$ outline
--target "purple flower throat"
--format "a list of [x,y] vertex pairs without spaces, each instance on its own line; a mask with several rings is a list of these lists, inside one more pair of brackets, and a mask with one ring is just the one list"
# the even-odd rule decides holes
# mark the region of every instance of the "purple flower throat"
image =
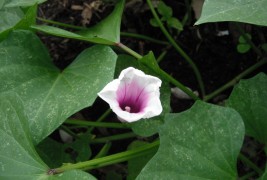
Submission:
[[142,112],[147,105],[148,101],[149,94],[145,91],[145,87],[140,86],[136,80],[132,80],[129,84],[129,82],[122,83],[119,87],[116,93],[117,95],[117,100],[121,109],[130,113],[138,113]]

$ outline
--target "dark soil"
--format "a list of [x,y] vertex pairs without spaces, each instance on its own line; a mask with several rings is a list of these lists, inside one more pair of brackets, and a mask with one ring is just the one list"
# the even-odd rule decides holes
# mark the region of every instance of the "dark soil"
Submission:
[[[238,53],[236,49],[238,38],[240,34],[236,29],[234,23],[217,23],[205,24],[198,26],[192,26],[195,21],[194,17],[194,13],[192,10],[191,18],[180,34],[172,29],[172,35],[180,45],[196,63],[202,75],[206,91],[208,95],[258,61],[257,54],[252,50],[244,54]],[[85,24],[82,15],[82,10],[74,9],[80,7],[85,8],[85,4],[92,5],[97,1],[94,0],[49,0],[39,7],[39,17],[69,24],[89,27],[99,21],[110,13],[112,9],[112,1],[107,1],[98,7],[92,8],[92,16],[89,23]],[[159,64],[162,68],[180,82],[194,90],[199,91],[198,85],[196,79],[192,70],[188,64],[173,48],[138,39],[122,36],[121,41],[126,45],[141,54],[145,54],[152,50],[157,57],[164,50],[168,50],[167,54]],[[146,35],[162,41],[167,41],[164,35],[159,28],[153,27],[148,23],[152,15],[144,1],[138,0],[132,4],[128,3],[124,12],[121,31],[126,32],[132,32]],[[63,69],[70,64],[81,51],[92,45],[85,42],[61,38],[40,34],[42,40],[48,48],[56,66]],[[249,137],[245,139],[243,151],[250,159],[263,168],[266,160],[262,146]],[[85,109],[79,113],[85,119],[96,119],[108,108],[107,104],[98,99],[95,103],[93,107]],[[267,29],[246,24],[241,24],[241,27],[247,32],[252,34],[253,40],[257,46],[267,38]],[[112,171],[120,172],[123,176],[127,173],[125,164],[120,164],[92,171],[100,179],[104,179],[107,172]],[[174,9],[174,16],[181,20],[184,16],[186,12],[186,7],[183,0],[166,0],[166,4],[170,5]],[[180,100],[172,96],[171,101],[173,112],[180,112],[189,108],[194,102],[190,100]],[[112,153],[119,152],[125,150],[130,140],[116,142],[116,148],[110,149]],[[99,136],[105,136],[120,133],[120,131],[116,130],[97,129],[93,132]],[[210,101],[217,104],[223,102],[229,95],[232,89],[228,89],[220,95]],[[241,176],[251,171],[247,166],[238,161],[238,169]],[[266,64],[245,78],[251,77],[261,71],[267,72]],[[230,35],[218,36],[220,31],[228,31]],[[93,150],[97,151],[99,147],[95,147]],[[110,115],[109,118],[113,119],[114,115]]]

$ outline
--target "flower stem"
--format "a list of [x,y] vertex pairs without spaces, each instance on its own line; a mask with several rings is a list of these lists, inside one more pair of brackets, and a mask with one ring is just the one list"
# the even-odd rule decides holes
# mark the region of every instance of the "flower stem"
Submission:
[[98,127],[115,128],[127,129],[130,128],[126,123],[114,123],[98,122],[86,121],[82,120],[72,119],[67,119],[65,122],[66,124],[79,125],[89,126]]
[[68,164],[58,168],[47,171],[49,172],[53,172],[53,174],[61,173],[68,170],[78,169],[89,170],[105,166],[122,162],[127,161],[134,158],[146,155],[154,151],[158,148],[159,144],[159,141],[155,141],[155,142],[138,147],[132,150],[128,150],[123,152],[107,156],[91,160],[74,164]]
[[165,36],[169,41],[175,49],[183,58],[189,63],[193,70],[197,79],[202,95],[203,97],[205,94],[204,84],[200,73],[196,65],[193,61],[185,52],[175,41],[166,29],[159,18],[151,2],[151,0],[147,0],[147,3],[151,11],[159,26],[161,30]]
[[134,137],[136,137],[136,134],[135,134],[131,132],[129,133],[127,133],[115,135],[106,137],[99,138],[93,139],[89,142],[92,144],[101,143],[111,142],[109,141],[115,141],[119,140],[126,139]]
[[256,172],[260,175],[262,175],[264,173],[262,169],[261,169],[251,161],[245,156],[241,153],[240,152],[239,156],[238,156],[241,161],[247,165]]
[[238,81],[252,72],[256,69],[263,65],[267,63],[267,58],[265,58],[261,60],[241,73],[237,76],[221,87],[213,92],[207,95],[203,98],[204,101],[208,101],[216,96],[225,90],[235,85]]

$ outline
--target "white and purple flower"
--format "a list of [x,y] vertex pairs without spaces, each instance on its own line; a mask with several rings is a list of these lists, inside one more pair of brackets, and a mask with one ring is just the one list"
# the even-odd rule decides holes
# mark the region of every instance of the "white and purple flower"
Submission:
[[120,121],[132,122],[140,120],[142,118],[148,118],[153,117],[159,115],[162,111],[162,106],[159,98],[160,96],[159,88],[162,82],[159,78],[152,76],[144,74],[143,72],[132,67],[123,70],[120,75],[119,78],[114,80],[106,85],[103,90],[98,93],[99,96],[109,104],[114,113],[116,113]]

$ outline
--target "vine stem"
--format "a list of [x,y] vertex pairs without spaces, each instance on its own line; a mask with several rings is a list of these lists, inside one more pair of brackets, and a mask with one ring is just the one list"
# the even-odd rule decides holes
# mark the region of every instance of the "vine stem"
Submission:
[[75,119],[67,119],[65,122],[66,124],[77,125],[89,126],[98,127],[115,128],[127,129],[131,128],[127,125],[129,124],[123,123],[113,123],[99,122],[87,121]]
[[91,144],[104,143],[112,141],[114,141],[126,139],[132,138],[138,136],[135,133],[131,132],[129,133],[119,134],[111,136],[99,138],[94,139],[90,140],[90,142]]
[[[190,90],[181,83],[175,79],[167,73],[161,69],[159,67],[159,70],[155,73],[157,73],[167,80],[167,81],[171,83],[182,90],[183,91],[193,99],[195,100],[199,100],[200,98],[197,96]],[[134,51],[123,44],[121,43],[119,43],[115,44],[126,52],[130,54],[136,58],[139,59],[143,58],[144,57]]]
[[109,165],[127,161],[134,158],[146,155],[152,152],[159,147],[160,142],[157,140],[158,141],[138,147],[132,150],[129,150],[119,153],[91,160],[74,164],[68,164],[58,168],[48,170],[48,174],[56,174],[61,173],[65,171],[76,169],[90,170],[93,169],[103,167]]
[[151,2],[151,0],[147,0],[147,3],[151,11],[159,26],[161,30],[165,36],[169,41],[175,49],[189,64],[192,68],[194,72],[197,79],[199,86],[203,97],[205,94],[205,90],[203,81],[200,73],[196,65],[193,61],[185,52],[175,41],[166,29],[159,18]]
[[224,85],[213,92],[207,95],[203,98],[204,101],[208,101],[216,96],[225,90],[235,85],[238,81],[252,72],[256,69],[263,65],[267,63],[267,58],[264,58],[258,62],[244,71]]

